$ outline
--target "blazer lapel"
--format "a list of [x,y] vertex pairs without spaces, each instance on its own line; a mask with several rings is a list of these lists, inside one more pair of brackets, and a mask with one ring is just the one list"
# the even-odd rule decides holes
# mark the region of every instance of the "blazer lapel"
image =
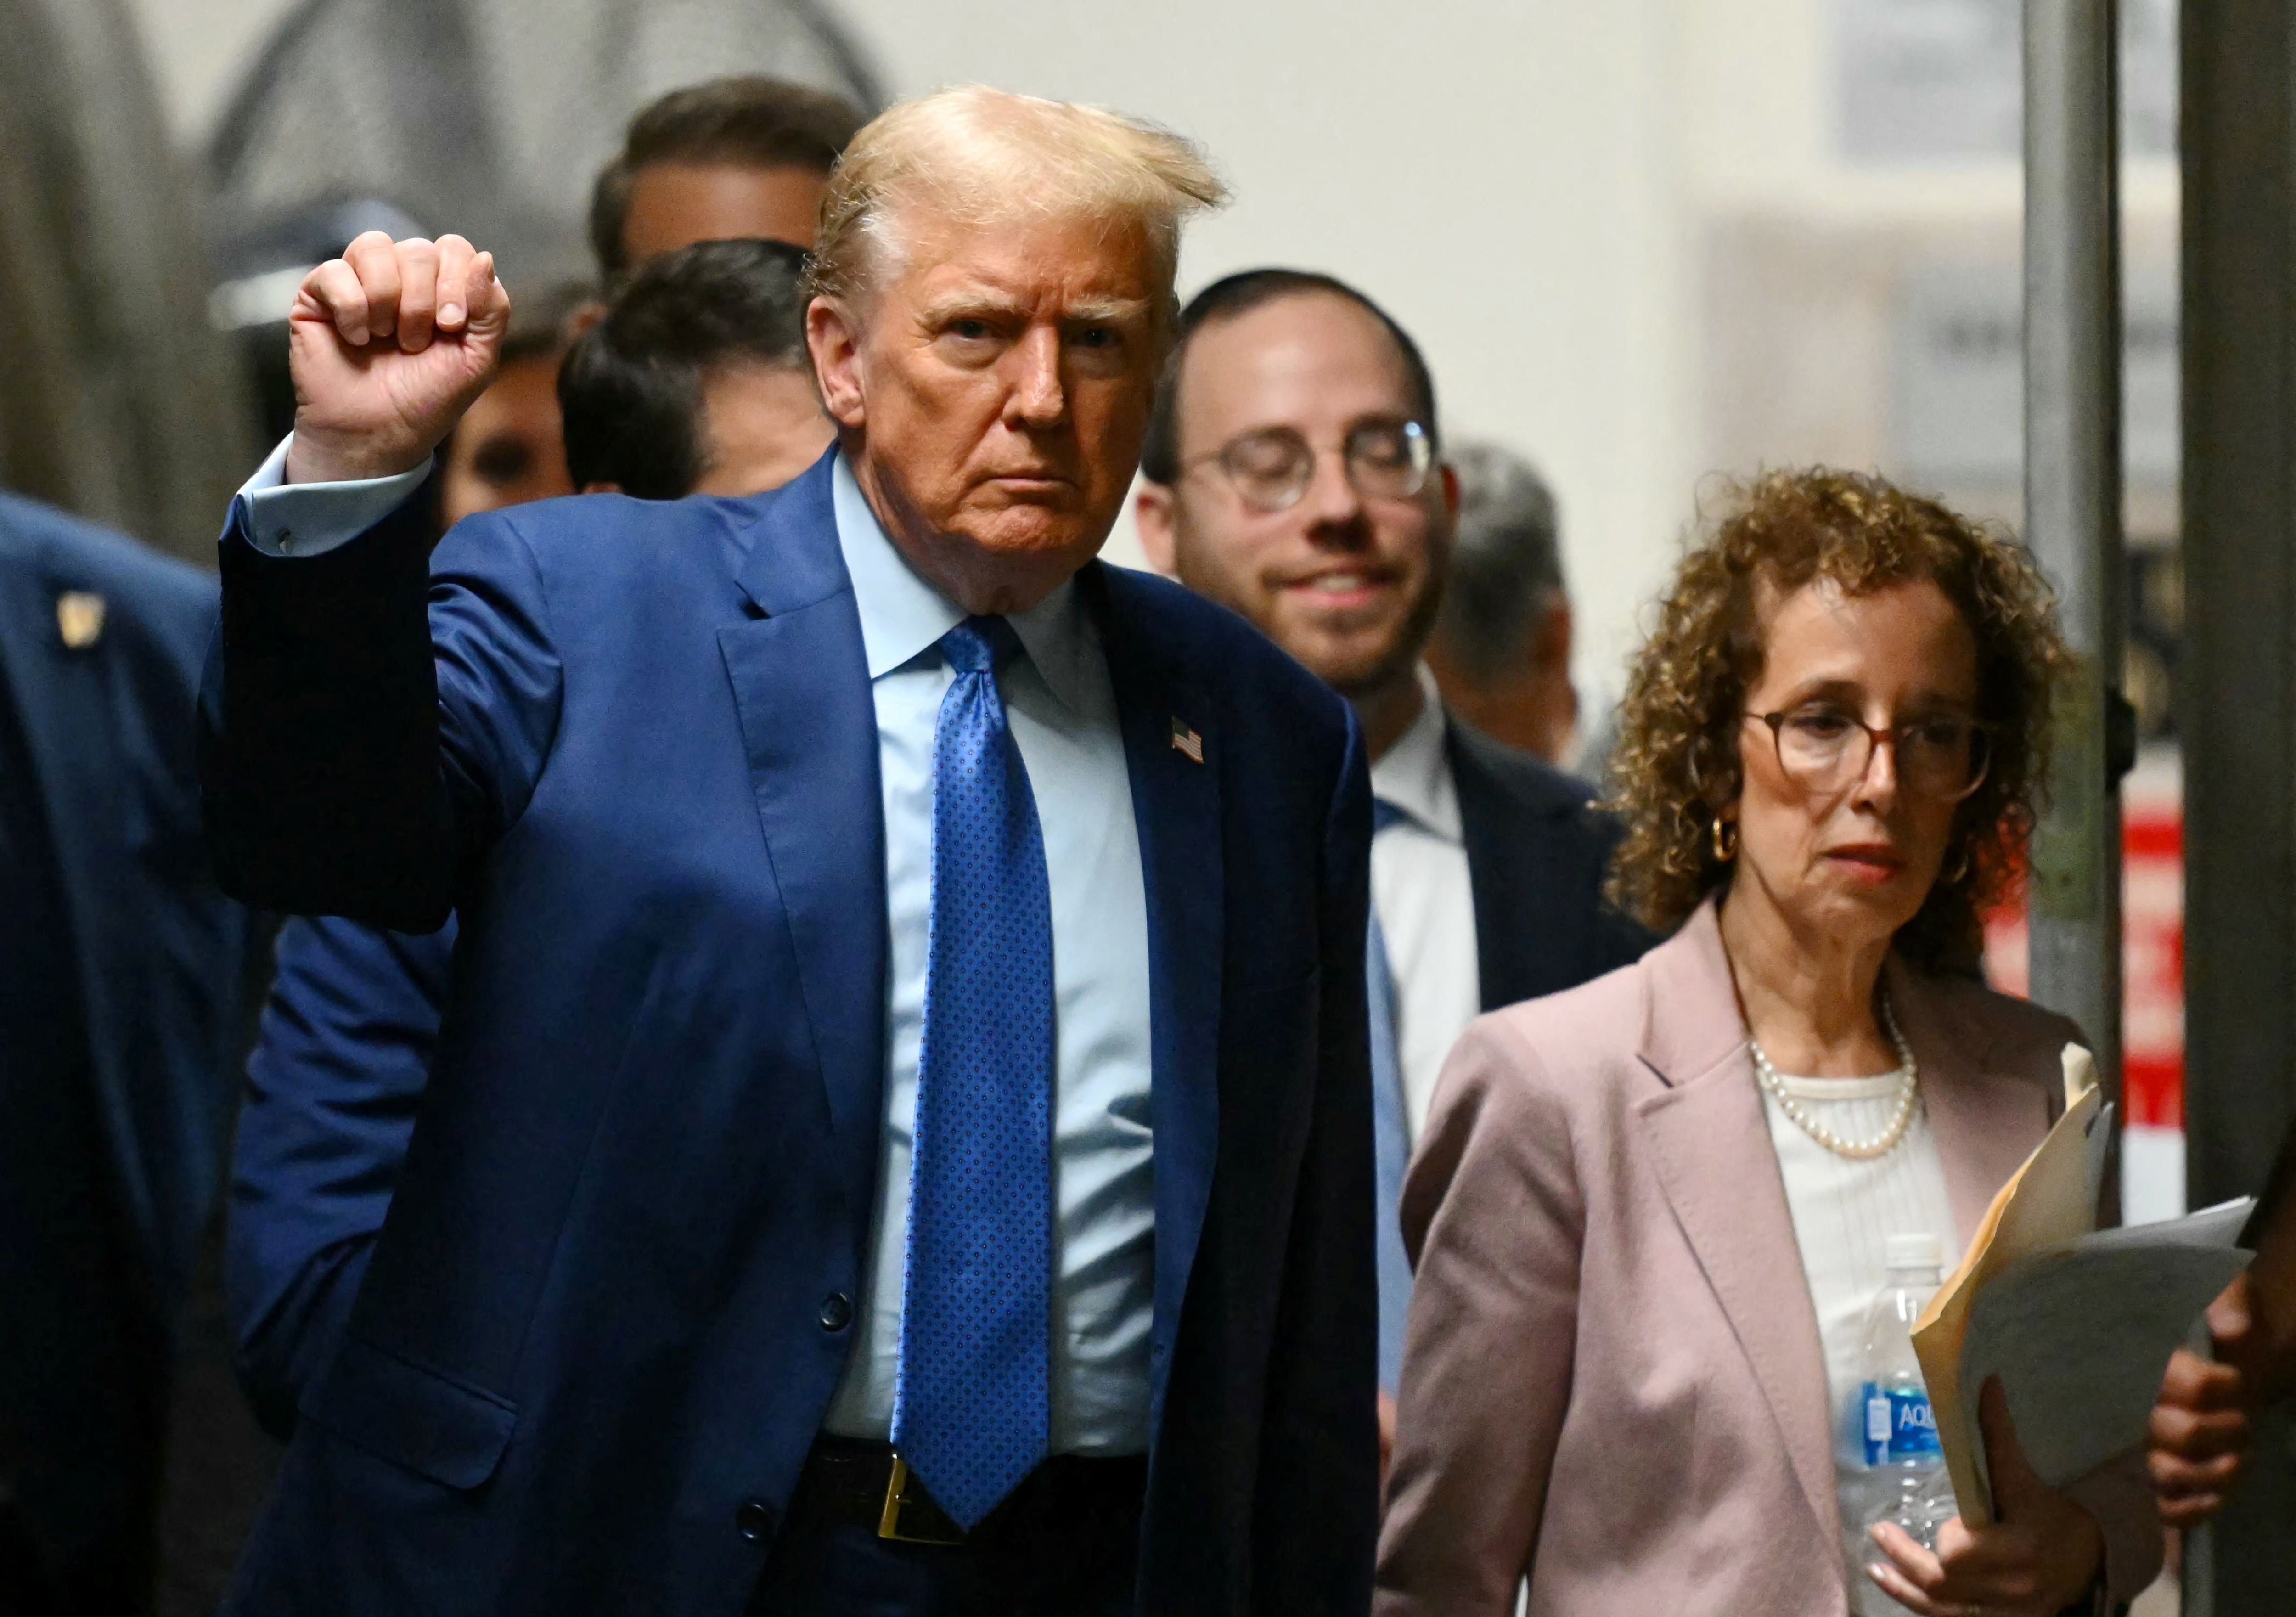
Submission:
[[837,538],[831,494],[829,456],[766,504],[736,578],[760,617],[720,629],[718,636],[742,729],[759,821],[789,924],[832,1127],[848,1147],[873,1146],[882,1104],[884,989],[886,960],[883,833],[874,708],[857,607]]
[[1993,1197],[2039,1142],[2058,1109],[2050,1092],[2041,1091],[2021,1078],[1987,1072],[1987,1039],[1968,1038],[1968,1022],[1950,1017],[1939,1001],[1939,988],[1891,958],[1885,976],[1890,1005],[1919,1067],[1922,1099],[1938,1147],[1960,1248],[1965,1251]]
[[1579,940],[1560,933],[1577,920],[1570,906],[1551,901],[1561,887],[1554,867],[1556,842],[1549,837],[1523,834],[1524,812],[1475,752],[1456,720],[1447,723],[1446,749],[1451,766],[1468,859],[1472,913],[1476,933],[1480,1009],[1488,1012],[1535,996],[1553,974],[1546,967],[1554,954],[1575,954]]
[[1651,1014],[1641,1057],[1669,1088],[1636,1106],[1653,1166],[1676,1216],[1729,1321],[1783,1434],[1787,1453],[1821,1531],[1835,1521],[1827,1368],[1785,1194],[1748,1051],[1745,1028],[1710,900],[1675,937],[1646,957]]
[[115,638],[102,634],[83,647],[66,647],[60,627],[59,597],[77,581],[54,576],[43,547],[18,564],[0,564],[0,658],[32,767],[71,931],[83,1014],[106,1137],[119,1168],[115,1177],[143,1251],[156,1257],[167,1250],[148,1176],[137,1168],[138,1129],[114,1033],[127,1019],[111,999],[124,978],[102,964],[136,952],[136,940],[107,897],[116,885],[108,861],[130,844],[126,817],[134,783],[120,751],[110,694]]
[[[1152,591],[1127,572],[1094,562],[1078,575],[1078,585],[1099,625],[1124,741],[1143,864],[1150,949],[1152,1126],[1154,1132],[1155,1298],[1152,1347],[1151,1432],[1158,1431],[1171,1352],[1210,1197],[1218,1144],[1218,1061],[1224,924],[1219,738],[1208,709],[1158,644]],[[1194,737],[1202,757],[1184,749],[1177,725]]]

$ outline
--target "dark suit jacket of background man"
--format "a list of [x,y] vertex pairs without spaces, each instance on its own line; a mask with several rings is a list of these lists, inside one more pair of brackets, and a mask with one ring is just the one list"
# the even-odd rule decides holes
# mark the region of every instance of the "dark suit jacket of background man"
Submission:
[[1602,890],[1620,833],[1617,825],[1593,808],[1588,784],[1448,717],[1446,737],[1469,866],[1477,942],[1481,1008],[1486,1012],[1573,987],[1639,959],[1655,940],[1603,900]]
[[201,835],[193,718],[199,666],[217,618],[214,584],[128,540],[28,502],[0,494],[0,1473],[19,1497],[0,1506],[0,1607],[86,1613],[142,1609],[148,1600],[171,1339],[220,1174],[243,1027],[245,916],[216,889]]
[[[740,1612],[821,1419],[849,1355],[841,1309],[863,1278],[883,1100],[884,875],[874,717],[857,616],[834,532],[829,462],[757,500],[644,505],[597,496],[498,513],[462,524],[428,562],[414,503],[340,550],[306,559],[269,558],[227,533],[221,667],[209,669],[209,830],[228,883],[271,906],[419,931],[459,913],[455,986],[405,1170],[338,1351],[310,1390],[275,1495],[226,1609],[243,1613]],[[1358,736],[1341,703],[1241,621],[1167,583],[1093,563],[1078,579],[1102,632],[1130,768],[1151,931],[1156,1268],[1144,1612],[1361,1611],[1367,1599],[1376,1514],[1370,1093],[1363,972],[1370,798]],[[1176,722],[1201,738],[1201,763],[1176,744]]]

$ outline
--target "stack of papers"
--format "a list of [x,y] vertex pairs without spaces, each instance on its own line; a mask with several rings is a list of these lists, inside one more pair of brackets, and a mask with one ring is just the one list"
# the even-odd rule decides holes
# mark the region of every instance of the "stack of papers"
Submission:
[[1984,1382],[1999,1375],[2021,1448],[2042,1480],[2060,1489],[2141,1442],[2169,1359],[2202,1310],[2245,1265],[2250,1255],[2235,1244],[2252,1203],[2245,1198],[2175,1220],[2098,1232],[2094,1227],[2111,1127],[2088,1051],[2068,1045],[2063,1055],[2066,1109],[2048,1136],[1993,1201],[1964,1257],[1918,1323],[1913,1336],[1961,1514],[1973,1527],[1995,1519],[1978,1407]]

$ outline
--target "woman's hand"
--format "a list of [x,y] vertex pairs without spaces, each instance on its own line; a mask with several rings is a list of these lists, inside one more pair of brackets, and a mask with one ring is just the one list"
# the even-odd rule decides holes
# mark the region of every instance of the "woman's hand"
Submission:
[[1980,1401],[1998,1520],[1992,1526],[1972,1529],[1957,1518],[1940,1530],[1937,1552],[1929,1552],[1892,1523],[1874,1527],[1872,1537],[1889,1560],[1868,1568],[1869,1576],[1891,1597],[1921,1617],[2053,1617],[2088,1596],[2103,1564],[2104,1544],[2097,1523],[2086,1510],[2040,1481],[2020,1449],[1997,1378],[1988,1381]]

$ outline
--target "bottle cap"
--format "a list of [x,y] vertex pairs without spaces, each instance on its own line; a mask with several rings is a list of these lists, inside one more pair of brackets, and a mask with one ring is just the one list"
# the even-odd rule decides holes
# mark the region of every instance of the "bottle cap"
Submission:
[[1917,1268],[1939,1269],[1943,1267],[1942,1244],[1936,1235],[1926,1233],[1893,1234],[1886,1239],[1886,1263],[1890,1270]]

